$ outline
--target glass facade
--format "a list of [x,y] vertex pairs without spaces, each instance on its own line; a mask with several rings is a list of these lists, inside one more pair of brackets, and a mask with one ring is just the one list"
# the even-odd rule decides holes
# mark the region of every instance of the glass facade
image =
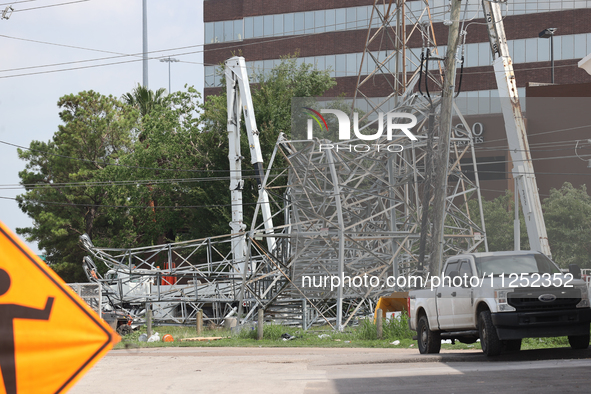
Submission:
[[[303,12],[257,16],[231,21],[205,22],[205,44],[237,41],[247,39],[321,33],[335,31],[366,29],[368,28],[372,10],[372,6],[363,6]],[[509,1],[502,7],[504,16],[517,15],[582,8],[591,8],[591,0],[521,0],[517,1]],[[448,1],[444,0],[430,0],[430,8],[433,22],[442,22],[449,18]],[[480,0],[469,0],[463,12],[462,19],[482,18],[481,4]],[[419,17],[424,5],[423,1],[408,1],[406,12]],[[374,27],[378,26],[378,18],[374,16]],[[427,16],[423,15],[422,19],[427,20]]]

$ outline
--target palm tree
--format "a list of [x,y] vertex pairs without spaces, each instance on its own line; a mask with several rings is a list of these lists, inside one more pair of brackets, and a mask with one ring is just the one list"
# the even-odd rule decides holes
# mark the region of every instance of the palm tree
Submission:
[[150,112],[158,105],[163,105],[164,102],[166,89],[162,88],[155,91],[155,92],[139,84],[130,93],[126,93],[122,96],[122,100],[128,104],[137,108],[142,116],[143,116]]

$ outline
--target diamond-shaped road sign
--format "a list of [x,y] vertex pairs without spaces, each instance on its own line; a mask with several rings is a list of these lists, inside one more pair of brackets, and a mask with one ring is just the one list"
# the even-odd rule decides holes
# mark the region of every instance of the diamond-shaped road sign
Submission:
[[70,288],[66,283],[7,228],[0,221],[0,394],[51,393],[64,393],[120,340],[119,336],[81,299]]

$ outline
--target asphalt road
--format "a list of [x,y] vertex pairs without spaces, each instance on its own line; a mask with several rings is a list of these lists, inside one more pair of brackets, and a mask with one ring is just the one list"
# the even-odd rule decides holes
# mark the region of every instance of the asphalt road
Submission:
[[130,351],[120,350],[111,352],[77,383],[70,393],[285,393],[390,393],[394,392],[417,393],[542,393],[591,392],[591,350],[549,349],[523,351],[488,360],[480,351],[446,351],[438,355],[420,355],[416,349],[368,349],[346,348],[331,349],[309,348],[161,348]]

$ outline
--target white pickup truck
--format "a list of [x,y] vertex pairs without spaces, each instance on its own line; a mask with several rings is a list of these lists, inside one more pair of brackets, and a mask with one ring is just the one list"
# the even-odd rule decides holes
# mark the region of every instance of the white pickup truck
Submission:
[[473,343],[480,339],[482,350],[488,356],[498,356],[503,350],[515,351],[520,349],[522,338],[567,336],[572,349],[585,349],[589,347],[591,313],[588,289],[584,281],[580,279],[580,268],[575,265],[569,267],[570,273],[563,273],[554,262],[539,252],[527,251],[507,252],[473,253],[454,256],[447,260],[441,276],[428,278],[423,289],[409,291],[409,327],[417,333],[418,346],[421,353],[439,353],[442,339],[458,340],[463,343]]

